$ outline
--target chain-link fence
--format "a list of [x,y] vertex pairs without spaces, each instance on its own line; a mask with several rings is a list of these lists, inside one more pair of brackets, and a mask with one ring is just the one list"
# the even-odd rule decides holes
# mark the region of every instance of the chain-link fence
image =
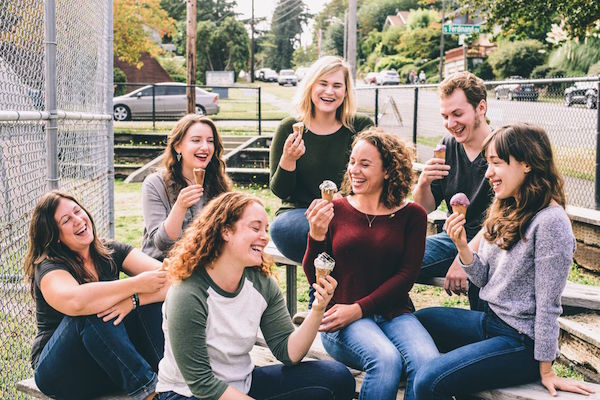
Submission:
[[[597,208],[600,204],[595,197],[599,194],[596,170],[596,155],[600,130],[598,102],[598,92],[600,85],[600,78],[594,77],[528,80],[515,80],[487,82],[488,94],[487,116],[493,129],[516,121],[534,123],[544,128],[550,137],[558,166],[565,179],[568,204],[588,208]],[[398,134],[405,140],[416,144],[418,161],[424,162],[432,156],[432,150],[446,133],[440,111],[440,103],[436,85],[408,85],[388,87],[362,87],[358,88],[359,110],[372,116],[380,127]]]
[[94,216],[99,234],[105,237],[113,235],[112,184],[112,2],[100,0],[63,1],[9,0],[0,2],[0,331],[0,398],[12,399],[22,397],[15,389],[17,381],[33,376],[28,357],[35,332],[35,307],[23,278],[23,260],[27,250],[29,222],[33,208],[41,195],[53,188],[69,191],[82,201]]

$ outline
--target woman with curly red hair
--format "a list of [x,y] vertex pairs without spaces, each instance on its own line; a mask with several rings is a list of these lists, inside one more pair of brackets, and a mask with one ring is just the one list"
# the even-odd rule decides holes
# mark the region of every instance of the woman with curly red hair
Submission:
[[415,399],[412,386],[416,370],[439,354],[431,338],[412,313],[413,306],[408,294],[418,275],[424,252],[427,216],[421,205],[405,200],[413,181],[412,161],[413,153],[403,142],[394,135],[372,128],[357,135],[353,143],[350,158],[342,185],[342,191],[349,196],[330,201],[320,199],[313,202],[307,213],[310,226],[308,246],[302,265],[310,283],[315,281],[314,261],[318,254],[324,251],[333,256],[337,263],[331,275],[340,283],[321,324],[321,337],[324,347],[331,356],[349,366],[366,372],[359,399],[394,399],[402,376],[406,377],[405,399]]
[[[208,201],[222,193],[231,190],[231,182],[225,171],[225,164],[222,159],[223,147],[216,125],[211,119],[193,114],[189,114],[180,119],[169,134],[163,158],[164,169],[148,176],[144,181],[142,188],[142,207],[145,224],[142,243],[142,251],[152,257],[162,261],[171,247]],[[195,178],[194,169],[204,170],[204,181],[200,184]]]
[[[325,309],[337,285],[333,278],[322,279],[319,285],[315,285],[316,300],[307,318],[295,331],[281,292],[271,274],[271,264],[265,260],[263,251],[269,240],[267,215],[261,202],[257,198],[241,193],[230,192],[222,194],[207,204],[197,218],[169,253],[169,273],[175,282],[168,293],[163,309],[163,330],[165,334],[165,355],[159,365],[159,381],[157,388],[161,399],[236,399],[255,398],[300,399],[351,399],[355,388],[353,377],[344,365],[333,361],[318,361],[300,362],[309,349],[315,337]],[[256,341],[259,327],[273,355],[284,364],[254,368],[250,352]]]

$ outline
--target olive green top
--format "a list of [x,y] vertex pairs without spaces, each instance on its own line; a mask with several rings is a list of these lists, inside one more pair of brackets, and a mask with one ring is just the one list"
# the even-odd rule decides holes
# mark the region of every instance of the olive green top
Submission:
[[361,115],[356,115],[353,122],[353,130],[343,126],[335,132],[325,135],[318,135],[305,128],[303,135],[304,144],[306,149],[305,154],[298,159],[295,171],[287,171],[279,166],[285,141],[289,135],[293,132],[292,125],[298,121],[290,116],[281,122],[274,136],[270,151],[270,187],[273,193],[282,200],[282,206],[276,214],[288,209],[308,207],[313,199],[322,197],[318,186],[325,180],[331,180],[340,188],[350,155],[352,142],[356,134],[368,127],[375,125],[369,117]]

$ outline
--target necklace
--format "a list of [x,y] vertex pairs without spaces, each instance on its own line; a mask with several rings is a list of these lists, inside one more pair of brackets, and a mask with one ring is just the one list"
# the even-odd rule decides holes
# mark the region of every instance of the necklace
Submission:
[[372,222],[373,223],[377,216],[378,215],[373,215],[371,219],[368,214],[365,214],[365,216],[367,220],[369,228],[373,227],[372,226]]

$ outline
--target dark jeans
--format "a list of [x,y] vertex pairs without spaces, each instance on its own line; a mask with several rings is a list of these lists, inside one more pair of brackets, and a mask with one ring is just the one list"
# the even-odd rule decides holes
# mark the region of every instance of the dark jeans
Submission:
[[534,360],[533,351],[534,344],[532,339],[506,324],[486,306],[486,312],[472,311],[455,308],[438,307],[428,308],[417,311],[415,315],[431,335],[442,355],[423,366],[417,373],[414,384],[416,398],[420,400],[437,399],[448,399],[454,395],[464,395],[482,390],[516,385],[540,380],[538,361]]
[[[424,257],[418,279],[421,280],[436,277],[445,277],[448,270],[457,255],[457,250],[455,245],[445,231],[435,235],[431,235],[426,238],[426,245]],[[479,288],[469,281],[468,284],[468,297],[471,310],[483,311],[483,303],[479,298]],[[468,237],[467,240],[470,241],[473,237]]]
[[[271,400],[351,400],[355,391],[355,381],[353,376],[343,364],[335,361],[307,361],[291,366],[285,366],[281,364],[255,368],[252,373],[252,383],[248,396],[256,399]],[[160,400],[193,400],[197,397],[186,397],[171,391],[160,393]]]
[[161,327],[162,318],[161,309],[162,303],[154,303],[139,307],[133,311],[119,325],[114,326],[112,320],[105,323],[95,315],[73,317],[65,316],[42,351],[34,373],[36,385],[43,393],[52,397],[64,399],[85,399],[116,392],[126,392],[132,399],[142,399],[154,391],[157,381],[156,371],[164,349],[164,339]]

